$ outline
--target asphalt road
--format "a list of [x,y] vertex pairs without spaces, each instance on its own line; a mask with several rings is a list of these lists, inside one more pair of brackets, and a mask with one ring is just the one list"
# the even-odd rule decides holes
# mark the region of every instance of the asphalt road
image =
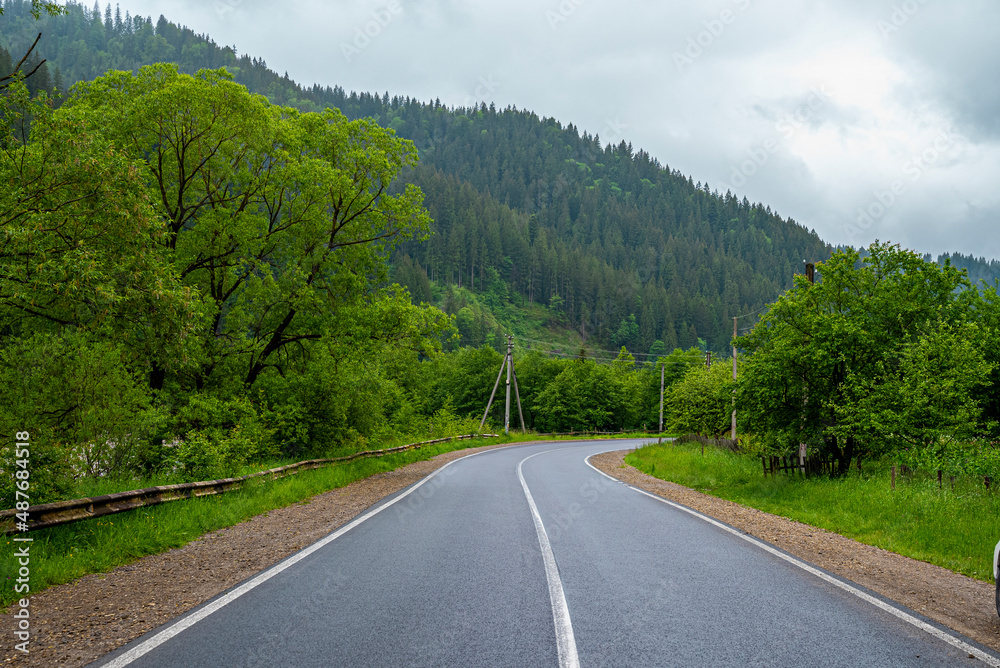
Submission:
[[[997,656],[952,632],[945,632],[913,613],[844,582],[721,526],[608,478],[585,463],[590,454],[628,447],[636,442],[600,441],[522,446],[486,451],[453,462],[417,484],[379,503],[350,524],[276,566],[91,665],[120,667],[333,666],[790,666],[1000,666]],[[984,660],[969,658],[970,649]]]

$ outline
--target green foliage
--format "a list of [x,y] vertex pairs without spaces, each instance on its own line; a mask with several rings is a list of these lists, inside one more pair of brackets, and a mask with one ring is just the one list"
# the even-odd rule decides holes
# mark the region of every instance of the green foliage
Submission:
[[[57,500],[67,493],[75,476],[131,475],[139,470],[149,439],[160,421],[160,414],[151,408],[148,388],[125,366],[122,346],[110,342],[91,339],[79,332],[57,336],[42,334],[9,341],[0,351],[0,434],[28,431],[31,435],[32,503],[42,503]],[[4,459],[3,495],[0,500],[4,507],[13,507],[12,480],[8,458]],[[11,455],[9,445],[4,454]]]
[[[757,309],[791,284],[792,271],[804,258],[823,260],[831,249],[806,228],[760,204],[710,190],[624,142],[605,146],[596,136],[524,110],[478,106],[455,109],[398,96],[348,92],[339,87],[304,87],[269,69],[263,59],[243,55],[164,19],[154,22],[135,16],[113,21],[110,29],[85,6],[69,5],[66,15],[34,22],[23,8],[10,8],[0,20],[0,32],[15,50],[42,30],[46,57],[67,82],[91,80],[110,69],[133,71],[162,60],[176,64],[180,72],[193,74],[201,69],[226,67],[237,82],[275,103],[314,113],[327,107],[339,108],[348,119],[373,119],[415,143],[423,164],[402,177],[424,190],[436,233],[427,243],[408,242],[399,249],[425,271],[431,281],[459,285],[483,292],[489,304],[528,302],[548,306],[556,296],[561,303],[552,316],[605,346],[626,344],[631,350],[646,350],[658,339],[669,349],[696,346],[701,338],[712,350],[723,351],[728,345],[730,315]],[[426,294],[407,279],[401,281],[420,302]]]
[[[464,417],[481,417],[486,408],[487,403],[503,362],[503,355],[489,347],[476,348],[462,348],[445,356],[439,357],[422,366],[421,372],[429,385],[427,394],[430,411],[438,411],[448,405],[458,415]],[[497,393],[503,392],[503,379]]]
[[188,354],[185,339],[195,326],[199,311],[157,247],[165,239],[166,229],[154,212],[136,164],[97,133],[97,128],[78,123],[51,110],[44,95],[31,99],[26,88],[18,83],[8,88],[0,98],[0,115],[5,121],[0,142],[0,180],[10,186],[0,190],[0,331],[59,331],[63,328],[79,328],[126,345],[134,359],[145,360],[157,356],[172,366],[185,363]]
[[[386,192],[401,170],[416,163],[416,152],[410,144],[368,120],[349,121],[339,112],[304,113],[272,105],[233,82],[224,70],[181,75],[173,65],[156,65],[132,72],[111,72],[88,84],[79,84],[58,113],[102,129],[103,134],[142,164],[151,202],[168,229],[161,246],[180,277],[201,299],[209,316],[201,335],[204,356],[192,381],[220,385],[236,376],[249,388],[266,369],[281,369],[299,358],[308,342],[320,340],[342,310],[362,301],[376,283],[386,280],[385,258],[394,245],[407,236],[423,233],[429,222],[419,189],[408,185],[399,195]],[[221,381],[211,378],[215,370],[224,372]]]
[[908,443],[913,448],[938,448],[981,431],[978,390],[992,368],[981,353],[982,330],[970,323],[982,298],[971,287],[964,273],[947,264],[940,266],[890,244],[875,244],[862,264],[857,251],[835,253],[829,262],[817,265],[821,280],[813,285],[800,276],[794,289],[781,296],[750,335],[737,339],[737,346],[750,353],[737,390],[738,416],[776,450],[791,451],[801,442],[812,443],[836,458],[843,474],[855,456],[875,457]]
[[537,414],[536,429],[547,432],[561,432],[577,430],[610,431],[625,427],[628,408],[624,382],[622,376],[610,367],[590,361],[575,361],[568,364],[536,398],[534,404]]
[[278,453],[278,445],[274,440],[275,429],[269,425],[259,409],[246,397],[238,396],[227,400],[204,394],[195,394],[172,418],[173,431],[181,437],[167,447],[163,464],[169,468],[181,468],[185,479],[196,480],[233,475],[247,464],[254,464],[273,459]]
[[681,380],[672,386],[665,399],[665,404],[668,408],[665,419],[665,426],[668,431],[684,434],[697,434],[715,437],[722,436],[731,429],[731,415],[733,408],[733,392],[735,384],[732,378],[732,366],[721,361],[710,368],[699,366],[692,367]]
[[388,284],[387,257],[402,239],[424,233],[430,223],[417,187],[392,185],[400,173],[417,162],[414,147],[369,120],[348,121],[340,112],[299,113],[250,94],[221,70],[181,76],[173,65],[158,65],[131,72],[114,72],[74,88],[71,98],[57,110],[16,82],[1,96],[0,177],[11,186],[0,192],[0,375],[16,379],[2,390],[19,395],[4,403],[2,424],[31,431],[41,460],[54,463],[37,472],[37,502],[63,493],[73,476],[132,476],[176,469],[183,478],[224,475],[278,454],[363,449],[369,439],[393,436],[414,397],[412,367],[422,357],[435,357],[454,330],[451,319],[434,307],[413,305],[405,289]]

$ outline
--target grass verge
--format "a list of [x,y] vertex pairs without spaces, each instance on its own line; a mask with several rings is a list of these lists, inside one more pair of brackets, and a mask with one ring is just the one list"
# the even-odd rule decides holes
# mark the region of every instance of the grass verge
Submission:
[[[91,573],[106,572],[144,557],[181,546],[209,532],[237,524],[259,514],[289,505],[375,474],[399,468],[413,462],[427,460],[441,453],[511,441],[505,437],[445,442],[381,457],[359,460],[306,471],[273,481],[254,481],[239,490],[220,495],[177,501],[108,516],[30,532],[30,585],[32,594],[51,586],[68,582]],[[10,536],[4,536],[3,586],[0,590],[0,608],[24,596],[14,591],[18,562],[13,556],[17,546]]]
[[943,567],[983,581],[993,582],[992,561],[994,547],[1000,536],[1000,499],[995,492],[987,492],[980,481],[958,478],[953,490],[948,480],[940,490],[935,478],[918,474],[909,478],[897,477],[896,490],[892,490],[888,466],[870,466],[860,475],[854,473],[842,479],[788,477],[764,478],[759,459],[708,447],[702,456],[698,444],[645,446],[628,455],[625,461],[643,472],[708,494],[831,531],[886,550]]

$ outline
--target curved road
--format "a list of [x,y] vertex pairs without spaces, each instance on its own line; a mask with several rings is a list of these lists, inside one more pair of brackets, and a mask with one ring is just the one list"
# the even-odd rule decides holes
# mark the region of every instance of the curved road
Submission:
[[454,461],[414,486],[386,499],[334,533],[263,573],[91,665],[112,667],[323,666],[781,666],[1000,666],[996,655],[915,615],[718,523],[608,478],[585,462],[591,454],[637,445],[638,441],[598,441],[527,445],[485,451]]

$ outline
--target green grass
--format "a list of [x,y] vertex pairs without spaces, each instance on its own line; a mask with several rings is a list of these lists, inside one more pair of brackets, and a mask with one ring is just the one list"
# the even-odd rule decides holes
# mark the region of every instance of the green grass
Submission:
[[[30,585],[32,594],[54,585],[69,582],[87,574],[105,572],[135,561],[144,556],[179,547],[211,531],[234,525],[262,513],[303,501],[315,495],[381,472],[387,471],[446,452],[510,441],[505,438],[446,442],[376,458],[364,459],[306,471],[273,481],[254,481],[239,490],[220,495],[184,500],[30,532]],[[12,555],[23,543],[15,543],[10,535],[3,538],[5,555],[0,592],[0,606],[6,606],[24,595],[13,592],[18,564]]]
[[1000,494],[986,491],[981,480],[957,479],[954,491],[946,478],[943,489],[938,489],[936,479],[918,474],[908,479],[897,477],[895,492],[891,489],[890,474],[887,466],[870,467],[859,476],[855,470],[843,479],[790,477],[764,478],[760,460],[709,447],[703,457],[697,444],[645,446],[626,456],[626,462],[647,473],[728,500],[828,530],[883,549],[937,565],[988,582],[993,582],[992,561],[994,547],[1000,538]]

